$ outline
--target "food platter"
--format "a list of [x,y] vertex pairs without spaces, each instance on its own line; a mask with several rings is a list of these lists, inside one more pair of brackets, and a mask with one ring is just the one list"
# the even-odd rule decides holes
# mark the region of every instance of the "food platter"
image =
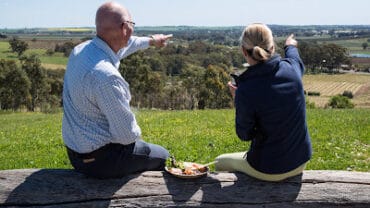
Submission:
[[183,169],[171,167],[165,167],[165,171],[174,176],[179,178],[188,179],[199,178],[205,176],[206,176],[209,171],[209,170],[208,166],[205,166],[197,163],[187,162],[183,162],[185,168]]

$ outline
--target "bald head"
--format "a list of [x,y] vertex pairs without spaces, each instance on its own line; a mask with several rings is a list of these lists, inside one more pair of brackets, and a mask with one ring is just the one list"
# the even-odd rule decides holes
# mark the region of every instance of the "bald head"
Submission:
[[117,3],[113,2],[107,2],[102,5],[101,5],[97,11],[95,21],[97,34],[100,36],[105,36],[105,33],[110,33],[120,28],[121,24],[125,21],[130,19],[130,15],[127,9],[125,8],[121,5]]

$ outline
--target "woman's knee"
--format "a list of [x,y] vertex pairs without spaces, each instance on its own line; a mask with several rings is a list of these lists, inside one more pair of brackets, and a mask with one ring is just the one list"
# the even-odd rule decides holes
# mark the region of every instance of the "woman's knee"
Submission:
[[240,163],[240,161],[244,161],[243,157],[245,153],[246,152],[238,152],[236,153],[229,153],[220,155],[214,159],[218,162],[215,165],[215,169],[219,171],[237,171]]

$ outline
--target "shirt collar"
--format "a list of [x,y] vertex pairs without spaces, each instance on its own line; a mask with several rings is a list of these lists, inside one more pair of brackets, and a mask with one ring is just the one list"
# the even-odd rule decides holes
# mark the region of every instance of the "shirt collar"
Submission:
[[96,37],[93,38],[92,42],[106,54],[110,59],[112,64],[118,69],[120,62],[120,60],[119,55],[114,52],[105,41],[96,36]]

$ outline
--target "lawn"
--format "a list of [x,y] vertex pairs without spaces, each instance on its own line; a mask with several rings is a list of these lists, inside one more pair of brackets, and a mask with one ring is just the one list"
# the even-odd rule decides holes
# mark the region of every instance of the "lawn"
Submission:
[[[212,161],[217,155],[228,152],[246,151],[249,146],[249,142],[242,142],[236,137],[234,129],[234,110],[168,111],[152,110],[144,110],[136,111],[137,118],[143,133],[143,137],[146,141],[163,145],[179,160],[194,161],[201,163]],[[325,109],[308,109],[307,115],[308,123],[313,146],[313,158],[308,164],[307,169],[324,169],[341,170],[370,171],[370,109],[339,110]],[[22,113],[1,112],[0,117],[0,162],[0,169],[35,168],[71,168],[67,158],[61,135],[61,124],[62,114]]]

